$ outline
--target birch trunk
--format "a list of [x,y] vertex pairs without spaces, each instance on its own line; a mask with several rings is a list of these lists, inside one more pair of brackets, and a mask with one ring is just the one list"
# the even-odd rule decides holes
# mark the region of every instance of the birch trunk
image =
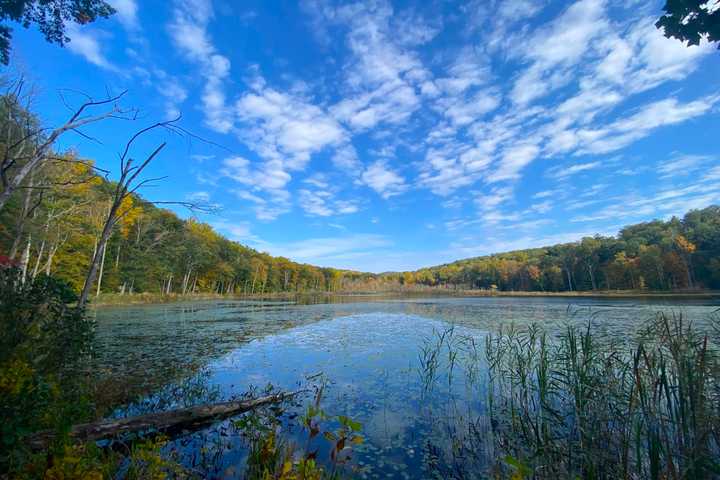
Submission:
[[37,276],[40,267],[40,263],[44,252],[45,244],[45,240],[43,240],[40,247],[32,274],[32,278],[34,281]]
[[21,281],[24,285],[26,278],[27,273],[31,244],[31,235],[28,235],[28,239],[27,242],[26,247],[21,258],[21,268],[22,272]]
[[100,268],[97,285],[96,297],[100,295],[103,276],[104,270],[105,256],[107,248],[107,247],[106,243],[102,248],[102,254]]

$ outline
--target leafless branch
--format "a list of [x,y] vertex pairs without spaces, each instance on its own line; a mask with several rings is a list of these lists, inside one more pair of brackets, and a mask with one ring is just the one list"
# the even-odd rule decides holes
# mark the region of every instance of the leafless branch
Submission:
[[213,214],[211,213],[216,213],[219,209],[217,205],[211,204],[203,204],[194,202],[184,201],[147,201],[154,205],[175,205],[184,207],[191,211],[195,212]]

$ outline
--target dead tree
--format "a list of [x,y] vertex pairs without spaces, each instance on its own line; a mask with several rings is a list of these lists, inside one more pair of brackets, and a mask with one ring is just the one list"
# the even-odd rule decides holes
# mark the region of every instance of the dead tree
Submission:
[[[188,133],[176,124],[181,117],[175,119],[156,123],[140,130],[131,137],[119,158],[120,166],[120,176],[116,183],[110,202],[110,206],[94,253],[78,303],[79,308],[85,306],[98,273],[99,265],[109,239],[115,226],[129,211],[121,211],[121,207],[125,199],[134,194],[142,187],[165,178],[161,177],[140,180],[140,176],[145,169],[168,144],[165,140],[140,162],[130,156],[134,143],[142,136],[156,129],[164,129],[172,133],[182,136]],[[153,204],[171,204],[183,206],[192,210],[210,212],[214,210],[214,206],[204,206],[195,202],[172,201],[148,201]]]
[[[283,402],[307,391],[299,390],[294,392],[283,392],[253,399],[233,401],[184,408],[165,412],[153,413],[126,418],[102,420],[97,422],[75,425],[70,429],[69,436],[74,440],[80,442],[86,442],[115,439],[130,435],[140,435],[144,436],[160,433],[171,436],[180,433],[194,431],[221,420],[253,410],[266,405]],[[43,431],[31,435],[26,442],[34,451],[42,451],[50,444],[57,434],[51,431]]]
[[169,121],[156,123],[135,133],[127,143],[123,152],[120,156],[120,176],[115,187],[108,212],[97,246],[94,253],[78,303],[78,307],[84,307],[87,302],[91,289],[96,279],[100,260],[113,229],[117,223],[127,212],[119,211],[125,198],[133,194],[142,186],[159,179],[157,178],[139,181],[138,177],[149,164],[162,150],[168,142],[163,142],[158,146],[140,163],[136,163],[135,159],[129,156],[132,148],[136,140],[145,134],[156,129],[170,126],[178,119]]
[[[0,157],[0,184],[2,188],[0,195],[0,210],[2,210],[9,199],[13,194],[20,187],[27,176],[51,157],[52,147],[59,138],[67,132],[72,131],[83,134],[77,129],[110,118],[126,118],[125,113],[117,103],[126,93],[122,93],[99,101],[89,99],[73,112],[66,122],[53,130],[35,126],[28,122],[20,127],[19,138],[12,138],[11,132],[12,124],[7,125],[7,143]],[[6,93],[3,97],[3,101],[7,110],[11,110],[21,108],[18,100],[22,86],[21,81],[15,92]],[[87,114],[91,109],[110,106],[105,111],[96,115]],[[9,117],[8,122],[14,122]]]

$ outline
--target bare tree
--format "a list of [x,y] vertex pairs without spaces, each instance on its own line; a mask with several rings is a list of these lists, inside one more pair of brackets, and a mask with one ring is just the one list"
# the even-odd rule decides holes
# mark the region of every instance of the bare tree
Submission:
[[[38,126],[27,117],[21,124],[9,117],[6,126],[4,151],[0,152],[0,184],[2,188],[0,195],[0,210],[2,210],[13,193],[20,188],[26,177],[45,162],[52,158],[52,147],[59,138],[67,132],[72,131],[84,136],[79,128],[110,118],[129,118],[117,103],[127,92],[123,92],[118,95],[108,97],[98,101],[88,97],[86,102],[74,111],[65,123],[52,130]],[[0,99],[8,116],[22,109],[21,102],[22,80],[19,80],[11,91],[6,92]],[[94,115],[87,113],[94,109],[106,107],[105,111]]]
[[[145,169],[152,161],[166,146],[167,142],[163,141],[140,162],[130,156],[131,149],[136,141],[145,134],[157,129],[164,129],[181,136],[188,134],[185,130],[175,124],[179,118],[156,123],[140,130],[131,137],[119,158],[120,166],[120,175],[110,200],[110,205],[86,278],[78,303],[81,308],[85,306],[98,273],[99,266],[105,251],[107,243],[115,226],[131,209],[122,210],[123,201],[128,197],[134,194],[142,187],[165,178],[161,177],[140,180],[140,176]],[[193,202],[173,201],[149,201],[153,204],[169,204],[180,205],[190,209],[208,212],[213,210],[213,206],[204,206]]]

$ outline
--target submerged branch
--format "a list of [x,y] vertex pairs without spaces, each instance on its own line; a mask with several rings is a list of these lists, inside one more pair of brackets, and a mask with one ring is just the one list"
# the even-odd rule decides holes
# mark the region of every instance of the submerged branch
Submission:
[[[76,425],[72,427],[69,434],[71,438],[79,442],[88,442],[106,440],[111,440],[118,437],[135,434],[154,434],[161,433],[171,436],[186,432],[194,431],[220,420],[252,410],[265,405],[282,402],[306,391],[304,389],[292,392],[283,392],[253,399],[202,405],[169,411],[118,419],[107,419],[89,423]],[[43,451],[56,437],[56,433],[49,431],[44,431],[31,435],[28,439],[27,443],[30,448],[36,451]]]

